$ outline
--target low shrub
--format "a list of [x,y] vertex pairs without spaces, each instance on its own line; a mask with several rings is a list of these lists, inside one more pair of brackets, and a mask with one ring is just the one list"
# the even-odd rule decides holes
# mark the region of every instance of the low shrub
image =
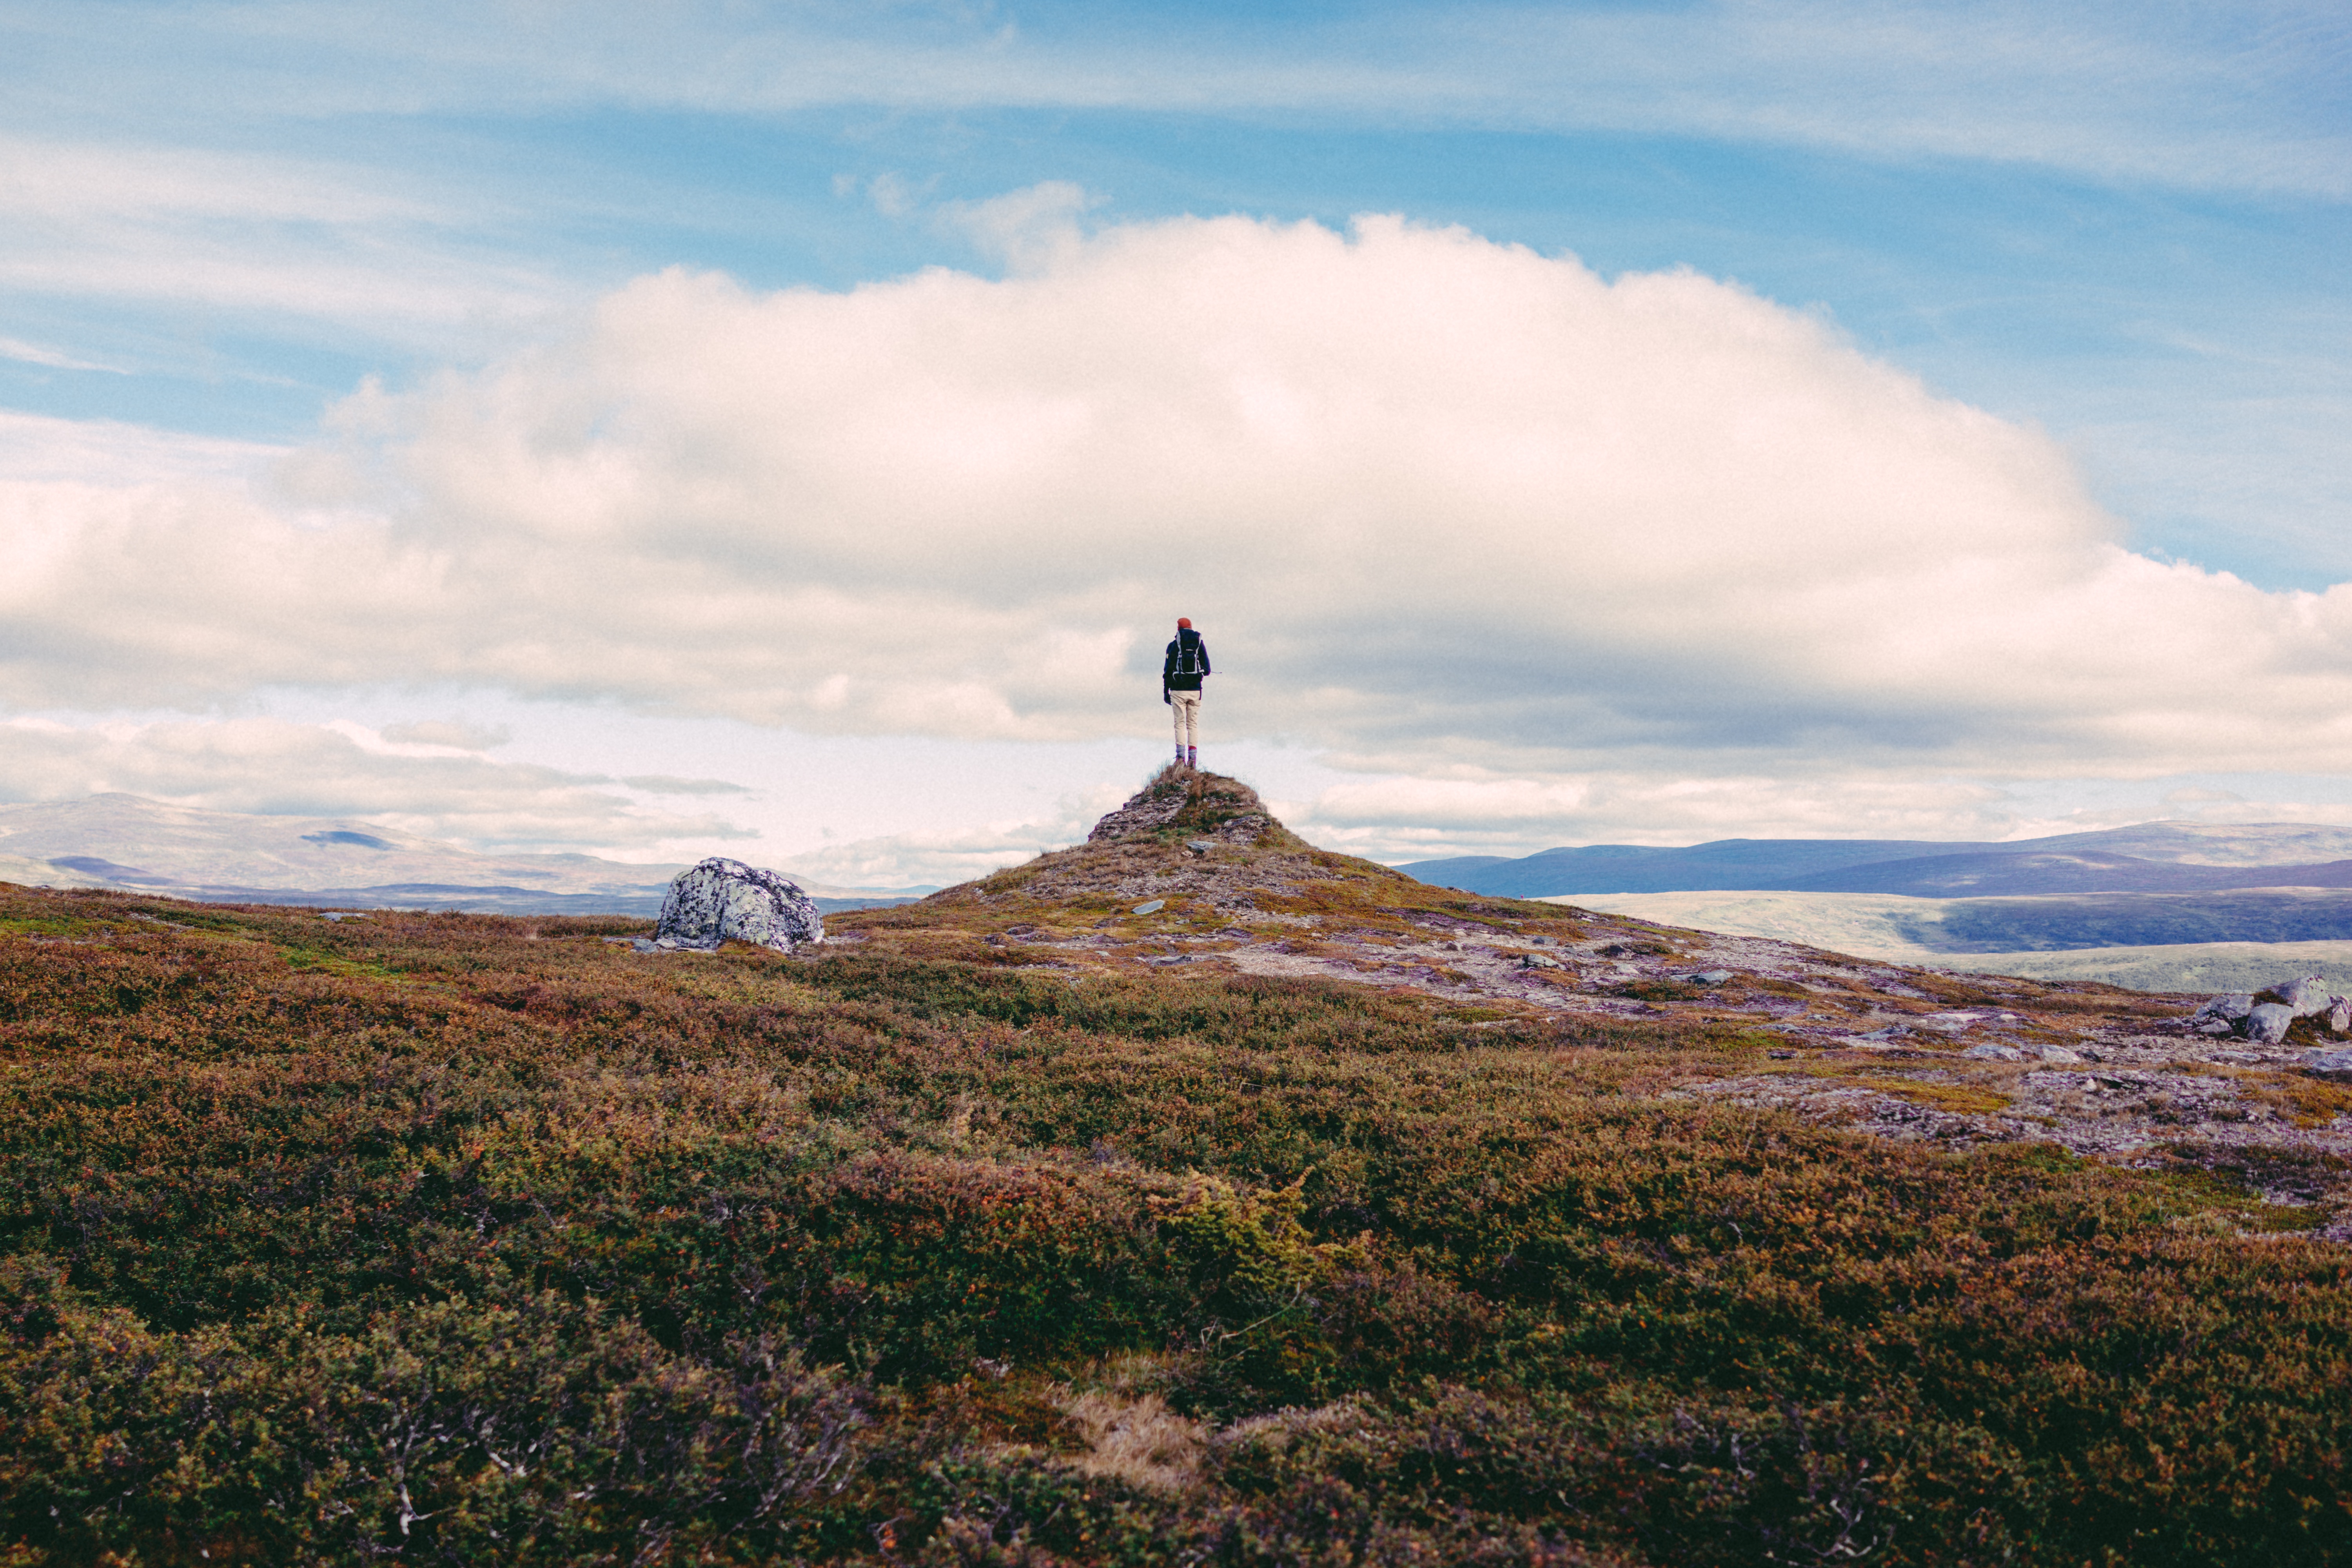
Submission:
[[870,949],[809,962],[747,952],[653,959],[526,921],[389,914],[335,924],[284,909],[182,913],[115,895],[0,895],[0,1551],[23,1563],[622,1562],[1693,1563],[2323,1563],[2350,1556],[2352,1275],[2341,1247],[2253,1223],[2327,1173],[2190,1151],[2146,1173],[2018,1146],[1956,1155],[1655,1090],[1756,1058],[1758,1041],[1696,1020],[1486,1019],[1403,993],[1166,973],[1129,983]]

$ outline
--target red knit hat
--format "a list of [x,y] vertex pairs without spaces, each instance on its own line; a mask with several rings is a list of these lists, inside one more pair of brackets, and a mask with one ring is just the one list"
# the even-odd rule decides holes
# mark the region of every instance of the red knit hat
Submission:
[[1176,624],[1180,629],[1192,629],[1192,624],[1188,617],[1180,616]]

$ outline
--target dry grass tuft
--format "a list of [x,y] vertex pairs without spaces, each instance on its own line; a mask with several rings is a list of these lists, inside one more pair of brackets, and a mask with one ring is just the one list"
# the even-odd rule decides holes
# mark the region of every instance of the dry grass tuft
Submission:
[[1116,1479],[1141,1489],[1163,1493],[1181,1492],[1197,1480],[1207,1437],[1202,1426],[1169,1409],[1160,1394],[1148,1394],[1131,1399],[1095,1391],[1067,1398],[1058,1405],[1088,1446],[1088,1452],[1074,1462],[1082,1473]]

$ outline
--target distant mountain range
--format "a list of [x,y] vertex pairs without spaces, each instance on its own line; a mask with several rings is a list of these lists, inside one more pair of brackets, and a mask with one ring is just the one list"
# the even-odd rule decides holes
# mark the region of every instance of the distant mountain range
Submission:
[[[1678,848],[1609,846],[1551,849],[1520,858],[1466,857],[1399,867],[1423,881],[1487,894],[1576,901],[1672,925],[1787,940],[1916,963],[1990,957],[1992,967],[2039,973],[2030,955],[2238,944],[2352,941],[2352,828],[2297,824],[2228,826],[2165,822],[1999,844],[1890,840],[1727,840]],[[2142,956],[2126,984],[2140,984],[2168,965]],[[2077,968],[2077,978],[2108,978],[2095,968]]]
[[1423,881],[1486,894],[1533,898],[1580,894],[1743,890],[1869,893],[1938,898],[2111,893],[2181,893],[2283,887],[2352,889],[2352,828],[2294,824],[2229,826],[2164,822],[1998,844],[1890,840],[1735,839],[1673,848],[1611,845],[1554,848],[1523,858],[1466,857],[1407,864],[1399,868]]
[[[581,854],[485,855],[377,825],[355,821],[201,811],[119,793],[65,802],[0,805],[0,880],[37,886],[100,888],[163,894],[202,901],[302,904],[332,907],[455,910],[507,914],[657,914],[668,883],[685,866],[623,863]],[[934,889],[840,888],[793,878],[828,911],[907,901]]]

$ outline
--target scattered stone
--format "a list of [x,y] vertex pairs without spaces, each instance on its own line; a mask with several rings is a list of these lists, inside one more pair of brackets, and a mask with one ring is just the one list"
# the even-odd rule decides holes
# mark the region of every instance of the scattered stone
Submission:
[[2275,1044],[2284,1040],[2289,1026],[2297,1016],[2293,1006],[2284,1003],[2263,1003],[2252,1007],[2246,1019],[2245,1038],[2263,1043]]
[[1529,953],[1520,955],[1518,964],[1521,969],[1539,969],[1559,970],[1565,967],[1559,960],[1549,955]]
[[1532,935],[1527,939],[1531,945],[1541,946],[1553,945],[1554,939],[1546,935]]
[[2232,1024],[2246,1017],[2256,1005],[2252,994],[2222,994],[2211,998],[2191,1016],[2191,1022],[2209,1018]]
[[1130,912],[1137,916],[1149,915],[1159,911],[1165,907],[1165,900],[1153,900],[1134,907]]
[[2044,1044],[2036,1048],[2039,1058],[2043,1063],[2081,1065],[2085,1059],[2083,1055],[2065,1047]]
[[2327,1017],[2326,1024],[2331,1032],[2343,1033],[2352,1026],[2352,999],[2336,997],[2331,999],[2331,1005]]
[[1204,856],[1217,847],[1212,840],[1197,839],[1186,842],[1185,847],[1188,851],[1197,856]]
[[1734,978],[1735,971],[1717,969],[1695,973],[1680,977],[1684,982],[1702,985],[1715,985],[1723,984]]
[[2026,1053],[2017,1047],[1995,1043],[1986,1043],[1971,1047],[1962,1053],[1964,1057],[1980,1060],[2021,1061],[2027,1059]]
[[2334,1076],[2352,1076],[2352,1049],[2337,1048],[2315,1052],[2305,1063],[2305,1069],[2311,1072]]
[[363,920],[368,917],[362,913],[352,911],[323,911],[321,918],[327,921],[339,922],[349,920]]
[[654,939],[635,943],[638,951],[715,951],[725,940],[739,940],[787,953],[802,944],[824,942],[823,920],[814,901],[796,885],[777,873],[714,856],[677,876],[667,892]]

